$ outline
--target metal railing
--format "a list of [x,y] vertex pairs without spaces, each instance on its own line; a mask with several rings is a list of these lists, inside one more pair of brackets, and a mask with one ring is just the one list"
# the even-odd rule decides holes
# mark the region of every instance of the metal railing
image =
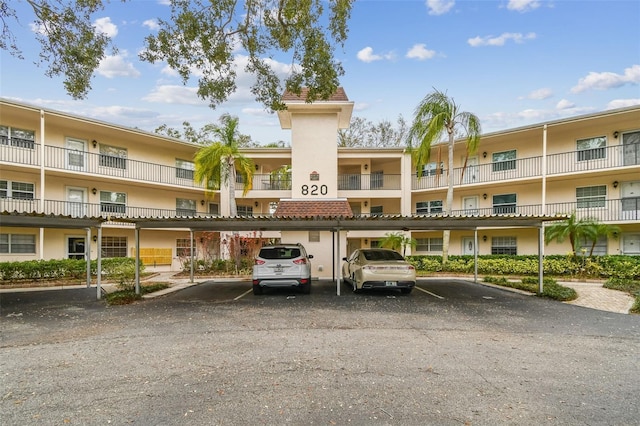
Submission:
[[[42,212],[40,209],[40,200],[34,199],[0,198],[0,211],[24,213],[39,213],[79,217],[103,217],[115,220],[120,217],[163,217],[186,216],[210,216],[209,213],[196,211],[120,205],[108,203],[100,204],[53,200],[44,200]],[[544,213],[548,215],[564,214],[568,215],[575,212],[577,219],[589,218],[602,222],[640,222],[640,197],[618,199],[604,200],[596,203],[592,202],[588,207],[578,202],[552,203],[547,205]],[[462,216],[488,216],[498,214],[536,216],[543,214],[542,204],[499,206],[475,209],[453,210],[451,215]],[[269,213],[257,213],[253,216],[269,216]],[[431,216],[441,216],[441,212]],[[386,212],[385,215],[401,213],[394,213]],[[376,216],[374,214],[362,215],[363,216]]]
[[51,146],[45,146],[45,167],[50,169],[67,170],[102,176],[108,176],[137,181],[158,183],[193,188],[204,188],[201,184],[194,182],[191,174],[185,174],[185,169],[153,163],[106,155],[73,150]]
[[[193,181],[193,171],[176,167],[96,153],[74,150],[53,146],[44,146],[45,167],[49,169],[74,171],[97,176],[107,176],[138,181],[164,184],[181,187],[204,189],[202,185]],[[616,145],[605,147],[547,155],[546,160],[547,176],[562,174],[586,172],[640,164],[640,149],[635,145]],[[455,168],[451,177],[455,186],[541,177],[543,156],[532,157],[478,165],[471,165],[466,168]],[[402,179],[400,174],[373,174],[338,174],[338,190],[400,190]],[[40,151],[43,145],[36,143],[24,143],[7,139],[5,143],[0,143],[0,162],[33,166],[40,166]],[[255,174],[253,178],[253,190],[291,190],[290,177],[267,174]],[[412,180],[412,190],[418,190],[447,187],[449,177],[446,170],[441,173],[418,177],[413,173]]]
[[338,190],[364,190],[368,191],[375,190],[397,190],[401,189],[401,175],[397,174],[389,174],[374,173],[370,174],[338,174]]

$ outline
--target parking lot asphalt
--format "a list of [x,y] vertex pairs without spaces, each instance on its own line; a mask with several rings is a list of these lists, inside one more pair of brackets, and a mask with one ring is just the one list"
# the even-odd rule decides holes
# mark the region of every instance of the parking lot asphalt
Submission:
[[254,297],[249,281],[206,281],[166,295],[123,306],[109,306],[96,299],[95,288],[0,294],[0,363],[3,424],[158,424],[235,425],[258,424],[386,425],[463,424],[639,425],[640,421],[639,392],[640,317],[570,305],[454,279],[422,280],[409,296],[390,291],[353,294],[345,286],[340,297],[333,282],[314,282],[311,296],[279,289]]

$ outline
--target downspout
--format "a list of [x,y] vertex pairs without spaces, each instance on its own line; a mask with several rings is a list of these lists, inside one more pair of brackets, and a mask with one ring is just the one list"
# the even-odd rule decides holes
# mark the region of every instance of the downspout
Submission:
[[539,285],[539,289],[538,291],[539,295],[543,295],[543,280],[544,276],[543,272],[544,244],[544,233],[543,222],[539,226],[538,250],[539,264],[538,273]]
[[[45,182],[44,169],[44,164],[45,158],[44,151],[45,135],[45,131],[44,110],[41,109],[40,112],[40,200],[38,209],[40,213],[44,213]],[[39,244],[40,260],[44,260],[44,228],[41,227],[39,230]]]
[[[336,266],[336,270],[338,270],[338,267],[340,263],[339,259],[340,257],[340,229],[339,227],[335,229],[337,234],[336,243],[336,254],[334,257],[334,263]],[[340,296],[341,280],[341,273],[338,271],[338,276],[336,280],[336,292],[337,296]]]

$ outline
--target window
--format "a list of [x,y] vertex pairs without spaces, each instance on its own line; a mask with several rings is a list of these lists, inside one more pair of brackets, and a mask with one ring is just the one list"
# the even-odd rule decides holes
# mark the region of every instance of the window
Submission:
[[371,240],[370,243],[370,247],[373,248],[380,248],[380,244],[381,240]]
[[492,237],[491,244],[491,255],[499,255],[503,254],[510,255],[517,255],[517,241],[516,237]]
[[188,160],[176,159],[176,177],[182,179],[193,180],[195,167],[194,163]]
[[31,183],[19,182],[12,181],[0,180],[0,198],[9,198],[27,200],[33,200],[35,192],[35,185]]
[[195,216],[196,212],[196,202],[195,200],[176,198],[176,215],[181,216]]
[[592,208],[605,207],[606,199],[606,188],[605,184],[600,186],[582,187],[576,188],[576,192],[577,208]]
[[[597,256],[607,255],[607,248],[608,241],[606,236],[600,236],[596,242],[595,246],[593,248],[593,255],[599,255]],[[578,255],[588,256],[591,251],[591,249],[594,241],[583,236],[579,242]],[[581,249],[586,249],[583,253]]]
[[36,245],[35,243],[36,239],[35,234],[4,234],[0,234],[0,253],[7,254],[36,254]]
[[101,240],[101,254],[103,258],[127,257],[127,237],[109,236],[103,236]]
[[101,213],[113,213],[126,214],[126,194],[124,193],[104,191],[100,191],[100,209]]
[[276,211],[278,207],[278,202],[274,201],[270,201],[272,202],[269,202],[269,212],[271,215],[275,214]]
[[492,154],[492,171],[495,172],[510,170],[516,170],[516,150],[509,150],[511,151],[497,152]]
[[370,174],[370,185],[371,189],[379,189],[383,188],[384,184],[384,172],[382,171],[375,171]]
[[606,158],[606,137],[602,136],[600,137],[590,138],[577,140],[576,147],[577,145],[577,161],[586,161],[596,159],[601,159]]
[[30,130],[19,129],[6,126],[0,126],[0,144],[23,148],[34,149],[35,143],[35,132]]
[[383,206],[371,206],[370,210],[370,214],[373,216],[378,216],[383,215]]
[[237,205],[237,215],[240,216],[245,217],[249,217],[253,216],[253,208],[254,207],[250,206],[239,205],[238,207]]
[[[176,241],[176,253],[178,257],[191,257],[191,248],[192,246],[189,238],[177,238]],[[196,256],[195,240],[193,240],[193,248],[194,252],[193,255]]]
[[433,201],[416,202],[416,214],[434,214],[443,212],[443,204],[442,200],[431,200]]
[[444,163],[442,162],[439,163],[439,170],[438,167],[438,163],[436,162],[430,162],[430,163],[422,165],[422,172],[421,176],[433,176],[437,174],[442,174],[444,169]]
[[516,194],[504,194],[493,196],[493,214],[507,214],[516,213],[516,203],[517,199]]
[[100,145],[100,152],[99,165],[104,167],[108,167],[122,169],[126,169],[127,153],[127,149],[101,144]]
[[208,208],[208,213],[209,215],[218,216],[219,214],[219,205],[215,203],[209,203]]
[[417,244],[416,247],[416,251],[425,252],[442,252],[443,248],[443,238],[420,238],[416,239]]

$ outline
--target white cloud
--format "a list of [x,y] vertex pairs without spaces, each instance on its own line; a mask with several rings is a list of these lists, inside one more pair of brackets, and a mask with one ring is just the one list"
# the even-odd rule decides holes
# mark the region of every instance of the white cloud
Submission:
[[640,84],[640,65],[637,64],[625,69],[622,75],[611,72],[600,72],[602,73],[591,72],[585,77],[581,78],[576,86],[571,89],[571,93],[579,93],[588,90],[603,90],[620,87],[627,84]]
[[361,61],[367,63],[385,59],[390,60],[394,59],[395,55],[391,52],[383,54],[373,54],[373,48],[369,47],[362,48],[357,54],[357,58]]
[[208,106],[207,102],[200,99],[197,94],[198,88],[196,87],[189,87],[178,85],[158,85],[150,93],[142,99],[149,102],[200,106]]
[[473,47],[486,46],[503,46],[507,41],[512,40],[516,43],[522,43],[527,40],[531,40],[536,38],[536,33],[521,34],[523,33],[504,33],[497,37],[491,36],[483,36],[485,37],[476,36],[475,38],[471,38],[467,40],[468,44]]
[[358,59],[366,63],[368,63],[379,60],[383,59],[381,55],[373,54],[373,48],[370,47],[366,47],[357,52],[357,57]]
[[155,31],[159,29],[159,25],[156,19],[148,19],[143,22],[142,25],[153,31]]
[[107,78],[124,77],[138,77],[142,74],[134,67],[132,63],[126,61],[127,52],[122,50],[120,54],[111,56],[107,56],[101,60],[96,72],[101,75]]
[[524,13],[538,8],[542,4],[537,0],[509,0],[507,7],[507,9]]
[[444,14],[448,12],[452,9],[455,4],[455,0],[426,0],[426,5],[429,11],[428,12],[429,15],[440,15]]
[[110,38],[114,38],[118,33],[118,29],[116,25],[112,23],[110,17],[105,17],[103,18],[99,18],[94,21],[93,25],[97,32],[104,34]]
[[553,96],[553,93],[551,89],[547,88],[540,88],[542,89],[535,90],[529,93],[528,98],[531,99],[538,100],[542,100],[547,99]]
[[433,58],[436,54],[436,51],[427,49],[425,44],[416,44],[407,51],[406,58],[422,60],[429,59]]
[[556,104],[556,109],[561,110],[563,110],[576,107],[575,106],[575,104],[569,100],[563,99]]
[[354,110],[357,111],[362,111],[366,110],[370,108],[370,104],[365,102],[355,102],[354,105]]
[[639,105],[640,105],[640,98],[636,98],[638,99],[619,99],[610,101],[607,105],[607,109],[614,109],[634,106]]

